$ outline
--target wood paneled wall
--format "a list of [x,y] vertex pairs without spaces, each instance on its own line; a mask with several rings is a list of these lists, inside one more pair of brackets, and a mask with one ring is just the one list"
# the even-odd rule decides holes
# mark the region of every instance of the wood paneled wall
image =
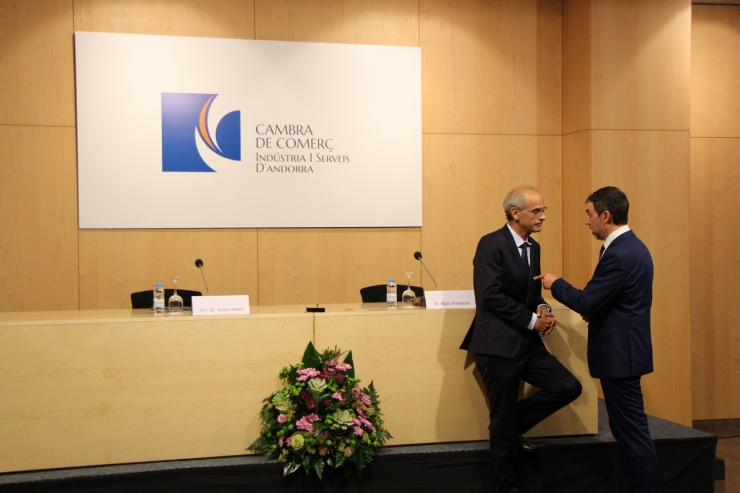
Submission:
[[650,413],[684,424],[691,424],[690,314],[689,221],[668,221],[665,217],[689,218],[689,75],[691,31],[691,0],[663,0],[647,2],[616,0],[565,0],[564,5],[564,73],[563,201],[564,271],[580,287],[586,284],[597,262],[600,243],[593,239],[584,225],[584,201],[590,192],[607,185],[617,186],[627,194],[631,205],[629,225],[651,250],[655,266],[652,336],[656,371],[642,379],[646,409]]
[[[212,294],[249,294],[254,305],[357,301],[361,286],[384,283],[392,276],[402,280],[404,271],[414,271],[413,283],[434,287],[412,254],[420,249],[442,289],[472,289],[472,259],[478,237],[504,224],[500,203],[507,190],[522,183],[540,186],[552,211],[541,237],[546,268],[559,273],[562,268],[561,184],[562,138],[562,4],[546,0],[480,0],[456,3],[433,0],[250,0],[215,0],[207,5],[197,0],[0,0],[0,156],[2,160],[0,191],[5,211],[22,211],[22,215],[4,215],[0,243],[5,246],[0,267],[0,310],[123,308],[129,306],[129,294],[179,274],[182,288],[204,289],[194,259],[202,258]],[[77,229],[73,30],[232,38],[421,46],[423,61],[423,227],[391,229],[85,230]],[[160,204],[164,213],[172,206]]]
[[735,292],[740,276],[740,260],[735,250],[740,238],[734,217],[740,205],[740,92],[737,81],[740,76],[740,6],[700,6],[693,6],[692,20],[690,160],[691,180],[691,326],[693,418],[697,420],[708,419],[740,419],[740,356],[739,305]]
[[[521,183],[540,187],[550,211],[542,234],[543,268],[584,283],[591,274],[595,245],[582,223],[582,203],[588,192],[609,182],[624,187],[634,206],[634,226],[651,247],[658,266],[687,256],[688,222],[658,220],[654,196],[670,197],[671,210],[688,213],[688,143],[688,121],[690,0],[627,1],[623,0],[473,0],[458,3],[438,0],[215,0],[206,4],[198,0],[0,0],[0,203],[3,207],[0,311],[128,307],[128,294],[180,274],[183,288],[203,289],[194,260],[202,257],[212,294],[249,294],[254,305],[357,301],[361,286],[382,283],[406,270],[415,270],[413,281],[429,289],[433,285],[411,254],[421,250],[441,289],[472,289],[472,259],[478,237],[504,224],[501,202],[506,191]],[[122,230],[82,230],[77,229],[73,36],[74,29],[128,33],[420,46],[422,50],[423,159],[423,227],[396,229]],[[658,357],[658,372],[644,380],[649,412],[687,423],[688,342],[688,270],[679,265],[670,280],[660,272],[655,288],[676,295],[671,301],[655,300],[655,347],[675,358]],[[671,252],[658,248],[656,238],[670,237]],[[674,402],[665,413],[659,402],[668,394]]]

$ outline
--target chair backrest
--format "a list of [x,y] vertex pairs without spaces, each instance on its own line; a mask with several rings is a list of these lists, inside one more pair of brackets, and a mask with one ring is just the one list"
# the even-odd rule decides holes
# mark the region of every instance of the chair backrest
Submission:
[[[387,287],[386,283],[381,285],[377,285],[365,287],[360,290],[363,303],[380,302],[386,302],[386,293]],[[408,284],[397,284],[397,299],[400,303],[402,294],[407,288]],[[424,289],[421,287],[412,285],[411,288],[414,292],[417,298],[420,298],[424,296]]]
[[[131,294],[132,309],[148,308],[152,308],[153,304],[153,290],[148,290],[132,293]],[[183,306],[192,307],[192,296],[202,296],[201,291],[195,291],[180,289],[178,287],[178,293],[183,299]],[[174,289],[166,288],[164,297],[165,305],[167,305],[169,299],[174,293]]]

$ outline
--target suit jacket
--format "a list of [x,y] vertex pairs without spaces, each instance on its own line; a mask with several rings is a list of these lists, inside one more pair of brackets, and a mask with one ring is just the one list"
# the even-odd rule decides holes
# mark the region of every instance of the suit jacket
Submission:
[[581,292],[561,278],[554,282],[551,289],[554,298],[578,313],[589,316],[588,347],[588,360],[591,376],[595,378],[619,378],[640,376],[653,371],[653,362],[650,319],[652,300],[652,287],[654,271],[652,259],[647,248],[631,230],[614,239],[605,251],[596,268],[592,278]]
[[476,353],[512,358],[516,355],[525,337],[529,337],[535,344],[542,344],[541,338],[537,332],[527,328],[538,306],[545,303],[541,295],[542,283],[531,279],[540,274],[540,245],[530,237],[530,272],[527,276],[521,257],[521,250],[516,248],[516,244],[508,227],[504,225],[502,229],[493,232],[480,239],[474,259],[474,285],[476,305],[476,315],[460,348]]

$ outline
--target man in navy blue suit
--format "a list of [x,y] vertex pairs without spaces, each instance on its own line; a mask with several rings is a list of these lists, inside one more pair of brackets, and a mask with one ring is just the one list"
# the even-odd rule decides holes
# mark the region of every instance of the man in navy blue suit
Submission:
[[[535,455],[533,447],[522,439],[521,435],[553,413],[576,399],[582,392],[581,384],[545,347],[541,338],[553,330],[556,320],[541,295],[541,282],[532,279],[540,273],[540,246],[530,235],[540,231],[546,218],[544,200],[539,191],[530,187],[518,187],[509,192],[503,203],[507,223],[500,229],[481,238],[474,259],[474,285],[476,304],[476,316],[460,348],[475,353],[476,367],[482,376],[490,409],[490,445],[493,491],[497,493],[517,493],[525,490],[526,480],[525,454]],[[528,398],[517,401],[521,379],[541,389]]]
[[551,289],[554,298],[583,316],[589,322],[588,343],[588,360],[591,376],[600,379],[609,417],[609,424],[618,447],[619,493],[660,492],[660,482],[657,454],[648,428],[640,382],[641,376],[653,372],[653,366],[650,317],[652,301],[653,261],[647,248],[627,226],[629,205],[626,195],[616,187],[604,187],[592,193],[586,201],[586,222],[596,239],[604,241],[595,273],[583,290],[576,289],[564,280],[549,273],[535,277],[542,280],[544,289]]

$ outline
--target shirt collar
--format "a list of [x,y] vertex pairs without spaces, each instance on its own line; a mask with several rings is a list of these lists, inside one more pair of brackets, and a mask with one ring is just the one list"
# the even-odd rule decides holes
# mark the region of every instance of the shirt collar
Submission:
[[517,248],[520,248],[522,244],[526,242],[528,246],[531,246],[531,242],[523,240],[513,229],[507,222],[507,226],[514,239]]
[[616,238],[629,231],[630,231],[630,227],[627,225],[623,225],[625,226],[621,226],[608,235],[604,242],[604,250],[606,250],[609,246]]

